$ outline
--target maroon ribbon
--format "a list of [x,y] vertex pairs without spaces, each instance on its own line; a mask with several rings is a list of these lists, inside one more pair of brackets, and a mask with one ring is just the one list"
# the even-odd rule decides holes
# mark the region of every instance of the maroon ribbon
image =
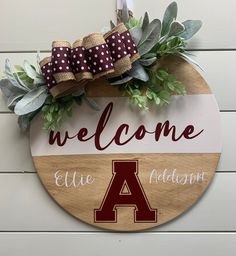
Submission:
[[46,58],[40,63],[43,76],[48,86],[49,90],[58,85],[61,81],[75,80],[79,81],[88,79],[95,79],[105,75],[114,76],[122,75],[119,72],[119,66],[115,64],[121,60],[128,57],[131,63],[127,69],[130,69],[132,62],[139,58],[138,51],[136,46],[128,30],[125,31],[119,34],[116,30],[104,38],[101,36],[104,42],[92,47],[87,47],[83,45],[83,41],[81,39],[81,45],[71,49],[70,44],[67,42],[62,46],[53,47],[51,58]]

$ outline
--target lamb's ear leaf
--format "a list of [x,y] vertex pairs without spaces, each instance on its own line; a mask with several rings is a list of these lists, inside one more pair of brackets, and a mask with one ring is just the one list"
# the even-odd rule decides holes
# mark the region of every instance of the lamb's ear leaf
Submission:
[[97,111],[99,111],[102,109],[100,107],[95,100],[90,97],[87,97],[85,94],[84,99],[88,104],[91,108]]
[[151,53],[148,53],[142,56],[142,59],[147,59],[152,58],[157,56],[157,54],[153,52],[149,52]]
[[194,36],[200,29],[202,26],[202,21],[200,20],[187,20],[182,23],[184,25],[185,29],[179,36],[186,40],[188,40]]
[[122,22],[124,23],[128,22],[129,18],[129,14],[127,2],[126,0],[123,0],[122,16]]
[[129,76],[126,77],[117,81],[109,83],[112,85],[119,85],[124,84],[132,80],[133,78]]
[[140,27],[136,26],[136,27],[131,28],[129,31],[131,35],[133,40],[134,40],[134,41],[137,46],[142,36],[142,29]]
[[144,31],[148,25],[149,23],[149,16],[147,12],[145,12],[145,13],[142,26],[142,30]]
[[195,65],[203,71],[205,71],[203,69],[198,62],[197,62],[192,58],[187,55],[188,54],[182,53],[178,53],[177,55],[179,56],[188,62]]
[[14,65],[15,70],[18,72],[24,72],[24,70],[22,66],[18,65]]
[[111,19],[110,21],[110,25],[111,29],[115,28],[115,25]]
[[85,85],[81,85],[76,92],[73,93],[72,96],[77,97],[79,97],[85,94]]
[[40,64],[41,59],[40,55],[40,51],[38,49],[37,52],[36,57],[37,67],[39,71],[39,74],[42,75]]
[[169,32],[171,23],[175,20],[176,20],[177,16],[178,9],[177,4],[176,2],[172,2],[167,8],[164,14],[163,20],[162,23],[162,27],[161,36],[163,36],[167,34]]
[[19,116],[18,119],[18,124],[22,132],[23,130],[23,132],[27,131],[30,125],[30,117],[27,115],[21,115],[23,116]]
[[7,101],[7,105],[9,109],[13,111],[15,107],[15,106],[20,99],[23,99],[21,98],[25,95],[23,94],[18,94],[14,95],[14,94],[10,96]]
[[27,93],[23,90],[17,87],[13,86],[10,80],[6,78],[1,80],[0,81],[0,88],[2,91],[2,92],[6,98],[8,98],[13,94],[23,94]]
[[168,37],[175,36],[179,35],[180,33],[184,32],[185,28],[186,27],[182,24],[176,21],[172,22],[172,23],[170,27],[170,30],[168,36]]
[[155,63],[157,59],[157,57],[152,57],[154,58],[145,59],[141,59],[139,60],[141,65],[145,66],[149,66]]
[[141,41],[140,39],[139,45],[141,45],[147,41],[151,39],[149,38],[155,38],[159,39],[160,35],[161,25],[161,21],[157,19],[155,19],[149,24],[148,25],[144,31],[143,30]]
[[149,76],[145,70],[139,62],[140,61],[135,61],[137,62],[133,63],[132,69],[127,72],[129,76],[145,82],[147,82],[149,80]]
[[[145,43],[139,44],[138,49],[140,56],[142,56],[150,52],[150,51],[158,42],[160,37],[161,23],[158,19],[157,21],[158,21],[155,26],[152,30],[151,32],[144,42]],[[151,24],[150,22],[149,27]]]
[[7,105],[10,110],[13,110],[17,102],[24,96],[26,92],[24,90],[20,89],[17,87],[13,86],[9,80],[7,79],[4,79],[0,80],[0,88],[4,96],[6,97],[7,101]]
[[27,60],[25,60],[23,65],[24,67],[25,73],[26,71],[27,76],[34,80],[38,75],[38,73],[36,71]]
[[24,115],[18,117],[18,124],[22,132],[23,130],[23,132],[27,131],[30,126],[30,124],[33,118],[37,115],[39,111],[34,111],[34,112]]
[[17,75],[17,78],[19,79],[16,79],[13,73],[13,72],[9,59],[6,59],[5,64],[5,73],[8,79],[11,83],[14,86],[27,92],[29,91],[29,88],[28,88],[22,84]]
[[48,95],[46,86],[42,86],[35,88],[29,92],[19,101],[17,103],[14,110],[15,114],[20,115],[24,115],[32,112],[40,108],[44,103]]
[[36,85],[40,85],[38,86],[42,85],[45,85],[45,81],[41,75],[40,76],[38,75],[34,80],[33,84]]

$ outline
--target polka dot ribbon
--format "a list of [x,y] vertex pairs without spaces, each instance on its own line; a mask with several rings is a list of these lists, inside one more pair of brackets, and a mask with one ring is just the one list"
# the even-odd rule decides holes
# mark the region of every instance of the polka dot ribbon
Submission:
[[52,52],[51,57],[44,58],[40,63],[41,70],[45,80],[51,93],[55,97],[60,97],[77,91],[81,86],[86,84],[88,81],[99,78],[104,76],[108,78],[111,78],[119,76],[131,69],[133,63],[140,57],[136,46],[129,32],[123,23],[120,24],[103,36],[101,33],[94,33],[74,42],[72,47],[68,41],[54,41],[52,45]]

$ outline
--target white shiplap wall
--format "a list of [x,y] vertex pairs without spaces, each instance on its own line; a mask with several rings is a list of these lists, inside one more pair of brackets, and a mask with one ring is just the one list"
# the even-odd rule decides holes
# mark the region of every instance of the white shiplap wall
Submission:
[[[236,99],[235,67],[236,51],[236,32],[233,26],[236,22],[235,8],[236,4],[234,0],[217,1],[211,0],[178,0],[180,21],[190,18],[203,19],[204,27],[198,35],[189,45],[205,72],[200,71],[211,86],[220,106],[223,130],[223,152],[216,176],[210,188],[199,203],[179,218],[161,227],[150,231],[133,234],[128,234],[104,232],[83,223],[73,218],[53,202],[40,183],[30,158],[28,135],[19,131],[16,117],[7,110],[3,99],[0,94],[0,255],[7,256],[24,256],[97,255],[145,255],[220,256],[225,255],[234,256],[236,252],[236,154]],[[49,51],[52,39],[66,39],[72,41],[81,36],[100,29],[108,24],[109,19],[115,19],[115,0],[88,0],[84,1],[72,0],[65,1],[61,0],[24,0],[18,1],[0,0],[0,70],[3,70],[5,57],[11,58],[12,63],[21,64],[25,58],[35,63],[35,50]],[[145,10],[149,10],[152,17],[161,17],[169,1],[165,0],[160,1],[152,0],[143,1],[135,0],[135,12],[137,16],[142,15]]]

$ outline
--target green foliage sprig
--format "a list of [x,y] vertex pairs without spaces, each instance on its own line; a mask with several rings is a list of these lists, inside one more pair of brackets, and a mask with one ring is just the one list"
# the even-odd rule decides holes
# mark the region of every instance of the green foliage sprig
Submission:
[[75,96],[69,95],[71,96],[67,96],[57,99],[56,99],[51,96],[48,97],[42,109],[42,114],[44,121],[44,129],[47,130],[55,130],[60,128],[62,124],[62,122],[65,117],[66,116],[71,117],[72,115],[72,111],[75,104],[81,105],[82,101],[83,95],[79,96]]
[[170,103],[172,94],[173,95],[184,95],[186,94],[186,90],[184,86],[181,82],[177,81],[175,77],[167,72],[165,69],[159,69],[150,72],[150,78],[151,78],[147,83],[147,88],[146,95],[149,100],[153,101],[156,105],[161,107],[162,106]]
[[148,101],[153,101],[159,108],[165,105],[170,104],[172,94],[173,95],[186,95],[186,90],[184,86],[181,82],[177,81],[175,77],[167,72],[165,69],[160,69],[156,70],[154,69],[149,71],[150,80],[145,83],[141,81],[135,80],[130,81],[124,84],[118,85],[120,90],[124,92],[124,94],[130,97],[132,103],[136,105],[143,110],[148,110],[149,106]]

